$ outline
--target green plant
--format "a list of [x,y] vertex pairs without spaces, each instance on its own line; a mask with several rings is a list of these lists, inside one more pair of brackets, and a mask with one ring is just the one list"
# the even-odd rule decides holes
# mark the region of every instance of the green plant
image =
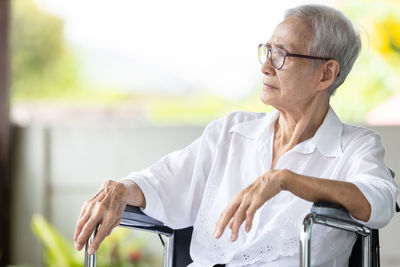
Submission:
[[[146,248],[147,239],[138,237],[133,238],[131,232],[127,229],[119,227],[112,232],[111,236],[107,237],[98,250],[97,261],[97,266],[102,267],[152,267],[161,265],[161,258],[156,251]],[[32,230],[36,237],[44,244],[45,248],[44,255],[47,266],[52,267],[84,267],[84,253],[76,251],[72,243],[65,238],[40,215],[34,215],[32,219]]]

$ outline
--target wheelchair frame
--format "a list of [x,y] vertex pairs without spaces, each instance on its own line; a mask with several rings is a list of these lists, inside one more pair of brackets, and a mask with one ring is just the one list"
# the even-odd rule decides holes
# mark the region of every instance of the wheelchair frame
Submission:
[[[378,255],[373,257],[378,260],[372,266],[372,258],[371,248],[372,240],[371,229],[360,224],[352,219],[347,211],[339,205],[325,202],[320,202],[313,205],[309,214],[304,219],[302,231],[300,235],[300,267],[309,267],[311,260],[311,235],[313,224],[320,224],[331,227],[356,233],[362,237],[362,267],[379,267],[379,247],[374,251]],[[179,267],[174,264],[173,258],[174,250],[175,230],[165,226],[160,222],[142,213],[139,208],[131,206],[127,206],[119,225],[125,227],[132,229],[142,230],[158,234],[164,238],[164,252],[163,267]],[[86,251],[92,242],[97,231],[95,228],[86,246],[85,257],[85,267],[96,267],[96,254],[90,256]]]
[[372,232],[373,230],[360,224],[351,218],[348,211],[341,206],[337,204],[322,202],[314,204],[311,209],[311,212],[304,218],[302,231],[300,234],[300,267],[311,267],[311,242],[312,228],[314,224],[319,224],[355,233],[361,236],[362,255],[361,264],[364,267],[378,267],[380,262],[375,260],[379,258],[379,247],[375,248],[371,254],[372,238]]

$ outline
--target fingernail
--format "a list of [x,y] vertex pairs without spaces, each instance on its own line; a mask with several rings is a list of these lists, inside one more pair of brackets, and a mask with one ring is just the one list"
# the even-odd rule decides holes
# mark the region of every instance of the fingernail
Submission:
[[220,234],[220,230],[218,230],[214,233],[214,237],[217,238],[218,238],[218,237]]
[[233,242],[236,240],[237,236],[236,234],[232,234],[231,239],[232,243]]
[[95,252],[96,251],[92,248],[89,248],[88,250],[88,254],[93,255]]

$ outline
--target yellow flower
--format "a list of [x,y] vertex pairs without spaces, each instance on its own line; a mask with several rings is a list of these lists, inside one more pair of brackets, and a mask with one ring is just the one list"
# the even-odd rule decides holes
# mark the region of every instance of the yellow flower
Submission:
[[384,23],[380,22],[376,22],[375,24],[374,22],[374,27],[373,31],[371,35],[371,39],[370,39],[372,47],[374,47],[379,53],[384,54],[390,53],[392,49],[390,45],[390,35],[385,26]]
[[385,16],[380,19],[372,20],[371,31],[370,29],[371,34],[369,39],[371,44],[372,48],[380,54],[388,63],[393,64],[398,64],[400,56],[400,18],[397,17],[391,14]]
[[384,22],[384,25],[388,34],[390,38],[390,40],[393,46],[394,46],[399,50],[396,52],[399,52],[400,48],[400,18],[393,15],[389,15]]

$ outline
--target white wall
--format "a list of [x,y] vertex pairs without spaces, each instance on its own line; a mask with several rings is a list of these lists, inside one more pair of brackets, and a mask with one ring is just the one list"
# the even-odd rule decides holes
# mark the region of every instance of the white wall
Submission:
[[[40,247],[30,231],[30,221],[33,213],[40,213],[46,216],[55,227],[63,234],[72,240],[75,223],[82,204],[85,200],[95,193],[103,182],[108,179],[117,179],[124,176],[134,170],[139,170],[154,162],[162,156],[171,151],[182,148],[190,143],[201,134],[203,127],[197,126],[170,126],[166,127],[146,126],[139,126],[131,127],[116,124],[110,125],[71,125],[53,125],[49,127],[34,125],[16,129],[14,137],[17,142],[14,158],[14,180],[12,228],[12,257],[13,263],[27,263],[37,267],[41,265],[41,255]],[[400,235],[400,214],[392,220],[389,226],[381,230],[381,249],[383,266],[398,266],[400,262],[400,256],[396,249],[398,245],[394,237]],[[398,140],[400,133],[400,127],[380,127],[374,129],[380,132],[387,150],[386,161],[400,176],[400,144]],[[394,261],[394,265],[389,264]]]

